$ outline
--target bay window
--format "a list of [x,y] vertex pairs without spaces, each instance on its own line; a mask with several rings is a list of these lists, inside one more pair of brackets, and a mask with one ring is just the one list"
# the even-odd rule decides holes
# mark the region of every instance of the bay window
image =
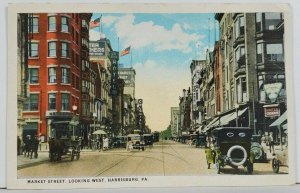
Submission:
[[67,84],[71,83],[70,82],[70,69],[68,68],[62,68],[62,83]]
[[246,77],[242,77],[238,79],[237,79],[236,83],[237,97],[237,103],[242,103],[247,101],[247,88]]
[[238,17],[236,20],[234,26],[235,24],[235,39],[239,37],[244,35],[244,17]]
[[64,16],[62,16],[61,19],[61,31],[64,32],[69,32],[69,18]]
[[56,31],[56,17],[54,16],[49,16],[48,19],[48,31]]
[[64,57],[69,57],[69,43],[65,42],[62,42],[61,45],[61,56]]
[[61,96],[62,109],[61,110],[65,111],[69,111],[70,109],[70,94],[66,93],[62,93]]
[[267,12],[265,13],[256,13],[256,31],[259,32],[265,30],[275,30],[277,29],[277,25],[283,20],[283,14],[278,12]]
[[48,42],[48,57],[56,57],[56,42]]

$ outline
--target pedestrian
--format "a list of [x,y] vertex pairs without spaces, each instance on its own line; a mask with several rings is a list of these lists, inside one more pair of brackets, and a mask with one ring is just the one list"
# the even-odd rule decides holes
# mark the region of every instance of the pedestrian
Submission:
[[271,131],[269,134],[269,141],[270,153],[274,152],[273,153],[272,155],[275,155],[274,147],[274,143],[273,134]]
[[20,153],[21,151],[21,140],[19,136],[17,136],[17,155],[18,155],[22,154]]
[[37,160],[38,156],[37,150],[38,152],[39,142],[38,137],[36,134],[35,137],[32,138],[30,146],[31,154],[30,153],[30,158],[31,160],[34,155],[35,160],[36,158]]

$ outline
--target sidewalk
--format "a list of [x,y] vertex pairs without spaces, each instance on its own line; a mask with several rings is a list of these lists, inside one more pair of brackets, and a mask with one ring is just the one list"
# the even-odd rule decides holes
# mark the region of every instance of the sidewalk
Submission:
[[[18,155],[17,158],[18,169],[20,169],[36,165],[42,163],[49,162],[49,147],[48,143],[42,143],[38,150],[38,158],[36,159],[34,158],[30,159],[30,157],[26,157],[23,155]],[[81,153],[90,152],[98,152],[97,150],[95,151],[94,149],[94,151],[90,149],[83,149],[82,148]],[[107,152],[114,149],[107,149],[109,150],[101,151],[102,153],[107,151]]]
[[49,148],[48,143],[42,143],[38,150],[38,158],[36,159],[34,158],[30,159],[30,157],[26,157],[23,155],[18,155],[17,158],[18,169],[20,169],[28,167],[35,165],[39,163],[41,163],[49,161],[49,155],[48,150]]

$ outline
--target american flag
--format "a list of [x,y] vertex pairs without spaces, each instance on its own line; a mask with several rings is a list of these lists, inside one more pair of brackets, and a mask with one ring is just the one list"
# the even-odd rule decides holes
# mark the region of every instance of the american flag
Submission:
[[95,20],[90,22],[89,27],[90,25],[90,29],[92,29],[101,25],[100,24],[101,17],[100,17],[96,19]]
[[131,46],[130,46],[125,49],[121,51],[121,56],[122,56],[126,55],[130,53],[130,50]]

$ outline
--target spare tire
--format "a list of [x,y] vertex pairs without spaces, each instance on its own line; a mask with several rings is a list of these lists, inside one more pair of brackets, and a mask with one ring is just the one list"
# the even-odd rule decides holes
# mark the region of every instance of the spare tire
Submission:
[[[229,163],[235,166],[239,166],[244,164],[246,162],[247,158],[247,152],[243,146],[237,145],[232,146],[230,149],[229,149],[227,153],[227,157],[229,158]],[[241,161],[239,162],[234,161],[231,156],[231,155],[234,150],[241,150],[243,153],[243,157]]]

